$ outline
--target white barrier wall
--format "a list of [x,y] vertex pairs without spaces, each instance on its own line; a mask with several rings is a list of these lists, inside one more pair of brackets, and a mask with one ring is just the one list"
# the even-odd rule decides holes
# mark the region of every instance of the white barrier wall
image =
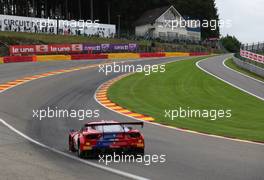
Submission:
[[[76,35],[86,35],[88,36],[93,35],[97,35],[101,37],[113,37],[116,33],[116,25],[104,24],[97,23],[100,21],[76,21],[72,20],[72,21],[63,20],[49,19],[37,18],[17,16],[4,15],[0,15],[0,30],[3,31],[27,32],[35,33],[60,34],[67,35],[65,34]],[[59,27],[58,33],[57,30],[57,26]]]

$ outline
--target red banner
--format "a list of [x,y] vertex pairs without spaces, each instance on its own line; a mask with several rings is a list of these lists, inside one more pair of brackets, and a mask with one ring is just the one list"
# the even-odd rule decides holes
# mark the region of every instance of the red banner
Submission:
[[20,55],[27,54],[34,54],[36,51],[36,47],[33,45],[13,45],[15,46],[10,46],[10,55],[17,55],[22,54]]
[[262,55],[257,54],[249,51],[244,50],[240,50],[240,56],[246,58],[257,62],[264,63],[264,56]]

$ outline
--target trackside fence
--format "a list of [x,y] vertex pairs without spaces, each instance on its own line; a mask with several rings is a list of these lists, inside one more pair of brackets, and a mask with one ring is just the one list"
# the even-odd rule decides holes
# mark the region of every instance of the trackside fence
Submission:
[[258,43],[247,44],[243,44],[241,48],[243,50],[249,51],[252,52],[259,54],[264,54],[264,42],[256,42]]

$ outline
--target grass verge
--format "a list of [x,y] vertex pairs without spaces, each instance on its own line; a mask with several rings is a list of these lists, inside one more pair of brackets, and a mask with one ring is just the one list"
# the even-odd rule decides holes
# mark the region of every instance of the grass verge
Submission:
[[233,69],[244,74],[254,78],[260,80],[264,82],[264,78],[256,74],[242,68],[238,66],[234,63],[232,58],[228,59],[225,63],[226,65],[232,69]]
[[[230,137],[264,142],[264,121],[263,116],[264,102],[237,89],[205,73],[196,67],[195,63],[202,58],[194,58],[194,59],[171,63],[166,65],[166,72],[162,73],[152,74],[149,76],[139,73],[127,77],[114,84],[108,91],[109,98],[113,101],[124,107],[133,111],[154,117],[156,122],[177,127],[190,129],[196,131]],[[180,118],[173,120],[165,117],[165,110],[179,109],[180,106],[184,109],[190,108],[193,109],[207,110],[232,109],[232,117],[213,121],[203,118]]]

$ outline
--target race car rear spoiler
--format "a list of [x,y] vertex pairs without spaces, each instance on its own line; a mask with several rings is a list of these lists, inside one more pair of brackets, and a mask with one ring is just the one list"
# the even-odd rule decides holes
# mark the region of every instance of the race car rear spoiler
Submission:
[[85,124],[85,127],[98,126],[104,126],[119,125],[141,125],[142,129],[144,125],[144,123],[142,122],[108,122],[104,123],[99,123]]

